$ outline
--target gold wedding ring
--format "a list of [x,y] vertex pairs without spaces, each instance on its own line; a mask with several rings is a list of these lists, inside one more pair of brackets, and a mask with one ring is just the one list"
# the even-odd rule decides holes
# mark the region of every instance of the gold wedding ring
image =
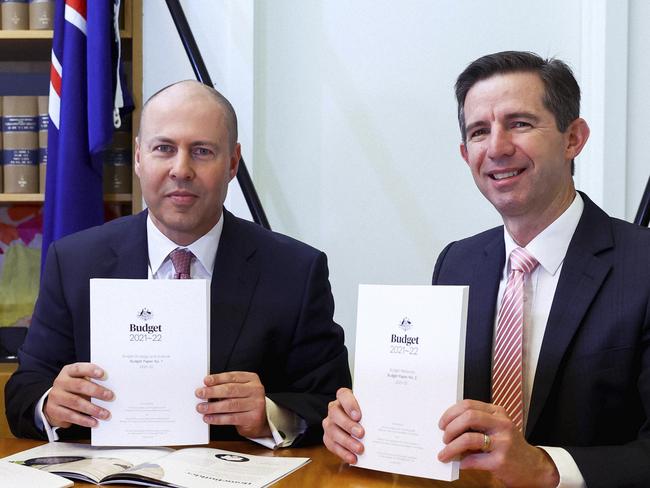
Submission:
[[484,433],[483,434],[483,445],[481,449],[481,451],[487,453],[491,451],[491,440],[490,436]]

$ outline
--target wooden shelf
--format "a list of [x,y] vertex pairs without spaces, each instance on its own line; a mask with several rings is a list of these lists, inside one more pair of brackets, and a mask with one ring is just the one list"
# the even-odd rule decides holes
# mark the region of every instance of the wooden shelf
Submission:
[[0,193],[0,203],[42,203],[44,200],[44,195],[40,193],[26,193],[22,194],[12,193]]
[[[28,194],[22,194],[0,193],[0,203],[44,203],[44,195],[40,193]],[[108,203],[131,203],[132,195],[129,193],[122,194],[104,194],[104,201]]]
[[34,39],[53,39],[53,30],[0,30],[0,40],[7,39],[19,40]]
[[[30,40],[47,39],[51,40],[53,37],[53,30],[0,30],[0,40]],[[132,39],[132,31],[123,29],[119,31],[121,39]]]

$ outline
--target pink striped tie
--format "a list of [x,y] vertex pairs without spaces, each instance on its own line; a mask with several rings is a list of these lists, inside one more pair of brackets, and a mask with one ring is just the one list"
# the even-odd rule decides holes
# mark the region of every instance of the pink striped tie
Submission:
[[192,252],[186,249],[177,248],[169,254],[171,260],[175,271],[174,279],[190,279],[190,266],[193,258],[195,257]]
[[522,344],[524,317],[524,280],[538,265],[538,261],[523,248],[515,248],[510,255],[510,270],[506,287],[498,314],[496,340],[493,363],[492,376],[492,403],[504,407],[508,415],[518,428],[522,431],[523,419],[523,385]]

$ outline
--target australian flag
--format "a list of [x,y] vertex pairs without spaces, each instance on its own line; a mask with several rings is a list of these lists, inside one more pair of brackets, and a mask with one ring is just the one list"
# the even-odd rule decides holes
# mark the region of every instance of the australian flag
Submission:
[[103,161],[102,152],[111,142],[114,126],[120,124],[119,108],[124,105],[118,66],[120,61],[119,33],[116,19],[119,9],[119,0],[56,0],[50,79],[48,151],[44,211],[42,264],[44,264],[48,246],[52,241],[69,234],[104,222],[102,176]]

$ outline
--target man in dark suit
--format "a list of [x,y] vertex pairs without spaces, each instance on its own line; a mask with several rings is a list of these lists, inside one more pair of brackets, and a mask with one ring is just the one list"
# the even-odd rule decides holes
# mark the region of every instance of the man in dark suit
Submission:
[[[586,142],[590,131],[579,115],[580,90],[569,68],[559,60],[544,60],[532,53],[506,52],[485,56],[471,63],[457,80],[456,91],[462,140],[461,153],[472,173],[477,187],[501,214],[505,225],[448,245],[437,258],[432,284],[470,286],[465,364],[465,399],[447,410],[439,421],[446,446],[437,456],[444,463],[462,457],[461,468],[486,470],[509,486],[650,487],[650,231],[608,216],[585,196],[574,189],[572,163]],[[324,422],[326,446],[351,464],[363,450],[360,407],[349,389],[340,389]],[[523,334],[507,336],[505,362],[499,363],[501,328],[519,321]],[[520,308],[515,308],[508,281],[517,273],[521,273]],[[519,272],[517,262],[522,254],[531,266]],[[509,363],[517,366],[510,377],[503,374]],[[511,388],[504,398],[499,387]]]
[[[89,279],[98,277],[166,279],[181,273],[170,260],[170,252],[180,248],[190,260],[190,277],[211,280],[211,322],[210,373],[206,378],[196,378],[197,413],[211,426],[211,438],[229,438],[238,434],[274,447],[321,440],[321,423],[336,389],[351,384],[342,329],[333,322],[333,305],[325,254],[302,243],[240,219],[222,209],[229,183],[236,174],[240,157],[235,113],[228,101],[215,90],[192,80],[170,85],[150,98],[144,107],[135,152],[135,168],[149,210],[59,240],[50,246],[40,292],[27,338],[19,354],[20,366],[6,386],[6,411],[15,435],[48,439],[88,437],[88,428],[110,419],[110,412],[90,402],[91,398],[110,400],[116,395],[101,385],[101,379],[111,372],[89,362]],[[160,395],[174,395],[173,390]]]

